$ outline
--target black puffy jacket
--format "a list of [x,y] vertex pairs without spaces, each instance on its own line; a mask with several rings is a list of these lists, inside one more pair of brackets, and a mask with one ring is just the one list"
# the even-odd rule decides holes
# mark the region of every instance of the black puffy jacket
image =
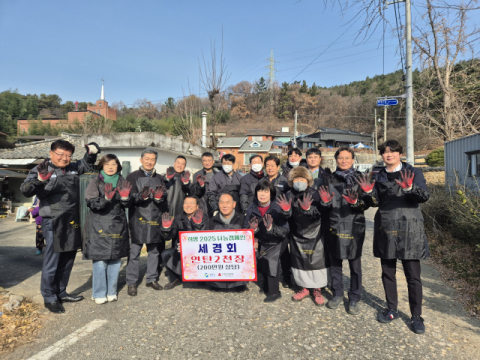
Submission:
[[[119,193],[115,193],[114,197],[109,202],[105,197],[105,182],[99,177],[91,179],[86,191],[85,199],[90,210],[87,215],[84,228],[84,232],[83,255],[85,260],[109,260],[117,259],[128,256],[130,247],[129,242],[129,236],[127,220],[124,208],[128,205],[128,201],[125,202],[121,201]],[[119,183],[124,180],[120,175],[119,177]]]

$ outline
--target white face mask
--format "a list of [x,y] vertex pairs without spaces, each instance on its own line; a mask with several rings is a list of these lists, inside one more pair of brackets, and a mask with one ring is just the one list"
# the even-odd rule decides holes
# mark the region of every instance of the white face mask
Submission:
[[230,174],[228,173],[232,172],[233,168],[233,166],[231,165],[222,165],[222,168],[225,173]]
[[252,170],[257,173],[261,171],[263,167],[262,164],[255,164],[251,166]]
[[294,162],[290,162],[289,160],[289,164],[294,168],[298,166],[299,166],[300,162],[301,161]]
[[307,183],[301,182],[297,182],[293,183],[293,185],[294,189],[300,192],[305,191],[307,187]]

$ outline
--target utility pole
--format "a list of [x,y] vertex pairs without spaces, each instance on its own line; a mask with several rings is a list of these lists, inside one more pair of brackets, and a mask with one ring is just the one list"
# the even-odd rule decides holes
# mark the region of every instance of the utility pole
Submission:
[[412,67],[412,43],[411,16],[411,0],[405,0],[406,42],[406,134],[407,156],[407,163],[413,166],[414,164],[414,148],[413,125],[413,90]]
[[396,0],[392,1],[384,0],[385,7],[383,8],[387,9],[388,5],[403,2],[405,2],[405,22],[406,68],[405,70],[406,74],[406,82],[404,98],[406,99],[406,142],[407,152],[406,150],[407,163],[414,165],[414,147],[413,124],[413,87],[412,64],[412,35],[411,12],[411,0]]
[[269,65],[265,67],[269,70],[268,76],[269,80],[268,87],[270,98],[270,104],[273,108],[273,99],[274,89],[275,73],[276,71],[275,66],[275,62],[273,54],[273,49],[271,49],[271,54],[269,59]]
[[297,110],[295,110],[294,120],[295,118],[294,125],[294,142],[293,147],[296,148],[297,146]]
[[384,109],[384,142],[388,141],[387,140],[387,106],[385,106]]
[[374,144],[374,150],[373,148],[374,154],[374,165],[376,162],[376,157],[378,144],[377,133],[377,118],[376,107],[374,110],[374,117],[375,127]]

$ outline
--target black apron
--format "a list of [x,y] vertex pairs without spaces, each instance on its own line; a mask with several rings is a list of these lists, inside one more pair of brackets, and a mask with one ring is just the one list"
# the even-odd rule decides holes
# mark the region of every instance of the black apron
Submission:
[[289,236],[290,240],[291,268],[308,271],[313,270],[320,270],[327,267],[325,256],[324,242],[322,234],[322,222],[321,215],[319,211],[319,197],[318,192],[311,188],[307,188],[305,192],[309,192],[312,196],[314,200],[308,212],[304,212],[298,203],[298,199],[303,199],[304,192],[300,193],[292,190],[287,193],[287,198],[293,198],[292,205],[292,215],[289,220],[290,230]]
[[[355,209],[344,199],[342,195],[346,195],[347,183],[336,179],[333,174],[329,179],[330,180],[328,185],[330,193],[334,193],[332,204],[329,210],[329,227],[325,230],[326,238],[326,247],[330,255],[338,259],[346,259],[353,260],[359,258],[362,254],[363,245],[365,237],[365,219],[363,210]],[[355,184],[351,189],[355,190],[357,193],[361,192],[359,185]]]
[[62,252],[75,251],[82,248],[82,241],[80,227],[79,200],[79,178],[77,174],[73,175],[63,174],[58,177],[58,171],[55,180],[55,195],[51,197],[50,210],[52,220],[53,238],[54,252]]
[[380,196],[380,201],[379,208],[375,216],[374,229],[374,256],[384,259],[397,259],[406,260],[425,259],[428,255],[428,247],[424,229],[424,220],[418,203],[408,201],[399,186],[393,179],[386,182],[376,182],[376,188]]
[[[129,212],[129,221],[132,243],[139,244],[143,244],[158,243],[162,241],[161,236],[161,220],[163,203],[157,204],[150,194],[148,199],[132,206]],[[137,189],[142,190],[145,185],[149,185],[152,190],[158,185],[163,185],[163,183],[158,175],[150,177],[139,177],[136,182]]]

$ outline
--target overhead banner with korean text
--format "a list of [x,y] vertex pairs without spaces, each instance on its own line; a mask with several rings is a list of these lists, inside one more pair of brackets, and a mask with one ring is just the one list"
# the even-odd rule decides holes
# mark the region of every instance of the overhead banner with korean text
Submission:
[[255,255],[253,230],[247,229],[240,230],[193,231],[179,232],[183,281],[256,281],[256,259]]

